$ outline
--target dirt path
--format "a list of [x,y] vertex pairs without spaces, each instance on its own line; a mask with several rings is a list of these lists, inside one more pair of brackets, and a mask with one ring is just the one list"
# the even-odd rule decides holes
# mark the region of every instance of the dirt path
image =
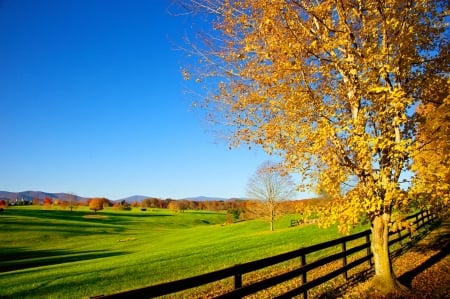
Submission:
[[396,275],[401,283],[410,289],[409,294],[391,294],[388,296],[383,296],[371,287],[372,279],[362,282],[347,290],[340,298],[350,299],[357,298],[406,298],[410,299],[429,298],[450,298],[450,219],[442,222],[440,226],[431,231],[428,235],[400,256],[395,258],[393,262],[393,267]]

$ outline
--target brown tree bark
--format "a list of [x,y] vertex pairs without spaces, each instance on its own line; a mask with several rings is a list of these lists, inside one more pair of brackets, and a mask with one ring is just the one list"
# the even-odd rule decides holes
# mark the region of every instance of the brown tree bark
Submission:
[[271,204],[270,211],[270,231],[274,231],[274,227],[275,213],[275,208],[274,204],[275,204],[274,202],[272,206]]
[[408,289],[399,283],[395,276],[392,266],[389,254],[389,230],[390,214],[385,213],[374,217],[371,227],[372,235],[371,248],[373,253],[375,272],[374,287],[384,294],[387,294],[391,292],[402,292]]

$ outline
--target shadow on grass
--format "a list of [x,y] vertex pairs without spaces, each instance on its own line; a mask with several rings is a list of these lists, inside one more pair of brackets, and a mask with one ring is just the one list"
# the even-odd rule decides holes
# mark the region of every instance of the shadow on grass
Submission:
[[[391,252],[391,259],[394,259],[400,256],[407,251],[413,251],[426,252],[430,250],[435,250],[439,249],[439,252],[432,256],[422,264],[398,277],[399,282],[411,289],[411,284],[414,278],[421,273],[432,266],[437,263],[448,255],[450,250],[450,222],[448,220],[441,223],[441,221],[434,221],[425,227],[421,227],[421,231],[416,231],[414,235],[410,238],[408,242],[403,242],[400,247]],[[375,274],[374,268],[373,267],[355,274],[342,284],[337,286],[328,292],[321,294],[318,298],[323,299],[336,298],[340,297],[347,292],[347,290],[367,280]]]
[[47,234],[56,233],[68,236],[83,236],[103,234],[114,234],[124,232],[126,227],[109,223],[105,224],[80,222],[63,222],[47,221],[40,219],[40,221],[28,221],[28,222],[13,220],[0,221],[0,225],[4,225],[3,230],[9,233],[19,232],[23,233],[27,232],[29,237],[30,236],[34,238]]
[[128,211],[121,212],[117,212],[99,211],[98,214],[120,219],[121,218],[143,218],[164,217],[174,217],[174,215],[159,213],[147,212],[146,214],[145,212],[141,213],[127,212]]
[[225,215],[225,213],[210,211],[204,210],[206,211],[197,211],[188,210],[188,211],[184,212],[188,214],[201,215],[221,215],[221,216]]
[[[33,217],[41,219],[48,219],[83,222],[88,223],[96,222],[100,223],[117,224],[123,224],[123,220],[127,218],[141,218],[164,217],[166,216],[173,217],[173,215],[158,213],[160,214],[152,213],[145,213],[139,214],[131,212],[116,212],[100,211],[96,213],[89,211],[80,211],[58,210],[52,209],[48,210],[38,209],[19,209],[9,209],[4,211],[6,211],[4,215]],[[93,216],[91,215],[107,216],[110,218],[90,218],[84,216]]]
[[446,219],[436,231],[432,231],[428,237],[418,246],[414,247],[412,250],[419,252],[428,252],[432,250],[439,250],[438,252],[429,258],[424,262],[413,269],[405,273],[398,278],[401,283],[407,287],[411,288],[413,279],[418,275],[440,261],[448,255],[450,251],[450,221]]
[[348,280],[329,289],[325,292],[318,295],[316,299],[332,299],[341,298],[349,289],[354,287],[359,284],[367,280],[374,275],[374,268],[365,269],[349,277],[348,276]]
[[7,248],[5,249],[0,249],[0,273],[26,269],[72,262],[88,260],[128,254],[128,252],[98,250],[82,251],[58,250],[28,250],[24,248]]

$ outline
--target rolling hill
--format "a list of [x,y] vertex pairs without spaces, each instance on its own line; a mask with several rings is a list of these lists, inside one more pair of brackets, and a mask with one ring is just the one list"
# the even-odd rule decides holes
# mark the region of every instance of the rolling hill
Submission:
[[[37,198],[41,200],[47,197],[54,199],[58,199],[67,200],[74,195],[67,193],[51,193],[39,191],[30,191],[16,192],[0,191],[0,199],[8,200],[11,201],[17,199],[22,199],[26,201],[31,201],[35,198]],[[88,198],[75,195],[76,199],[76,201],[84,201]]]

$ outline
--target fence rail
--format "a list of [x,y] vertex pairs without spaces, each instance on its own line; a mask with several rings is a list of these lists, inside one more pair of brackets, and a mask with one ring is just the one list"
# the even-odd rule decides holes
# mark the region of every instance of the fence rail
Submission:
[[[301,285],[275,298],[289,298],[301,294],[306,299],[309,290],[340,275],[348,279],[348,271],[365,262],[372,268],[370,246],[370,229],[359,233],[277,255],[237,265],[201,275],[133,290],[126,291],[110,295],[101,295],[90,298],[152,298],[190,289],[232,277],[234,278],[234,289],[224,294],[213,298],[241,298],[269,288],[292,279],[301,277],[302,281]],[[405,239],[412,237],[412,229],[419,230],[436,217],[428,211],[423,211],[408,217],[404,220],[412,220],[412,227],[396,232],[390,232],[389,246],[398,243],[402,244]],[[298,267],[289,271],[260,281],[243,284],[243,275],[285,262],[298,258]],[[342,267],[312,280],[308,280],[308,272],[327,264],[338,260],[342,260]],[[308,263],[306,259],[307,255],[318,251],[334,247],[340,245],[341,251],[318,259]],[[364,252],[363,256],[348,263],[348,257],[360,252]],[[363,243],[349,248],[349,242],[359,240]]]

